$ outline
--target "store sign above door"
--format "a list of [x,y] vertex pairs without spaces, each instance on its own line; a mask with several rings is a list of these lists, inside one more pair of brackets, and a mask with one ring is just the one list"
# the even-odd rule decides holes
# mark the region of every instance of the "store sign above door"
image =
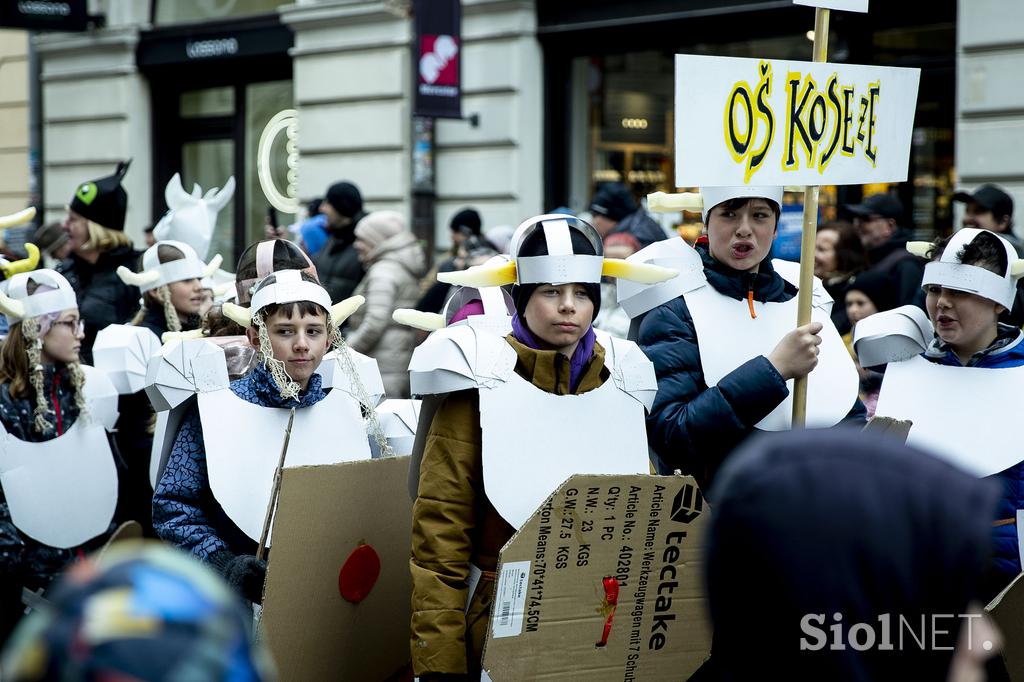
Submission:
[[676,55],[676,186],[795,185],[855,184],[906,181],[920,70],[856,65],[681,55]]
[[462,119],[461,102],[461,0],[416,0],[414,6],[416,57],[415,76],[414,116]]
[[87,30],[89,18],[87,12],[86,0],[0,0],[0,27],[45,31],[79,32]]

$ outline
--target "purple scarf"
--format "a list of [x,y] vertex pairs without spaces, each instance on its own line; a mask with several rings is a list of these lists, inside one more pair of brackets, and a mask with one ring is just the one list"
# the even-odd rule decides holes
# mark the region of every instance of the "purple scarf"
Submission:
[[[596,341],[596,337],[592,324],[579,342],[570,360],[570,391],[574,393],[576,389],[584,368],[591,359]],[[523,320],[515,313],[512,318],[512,331],[514,338],[523,344],[535,350],[543,350],[540,345]]]

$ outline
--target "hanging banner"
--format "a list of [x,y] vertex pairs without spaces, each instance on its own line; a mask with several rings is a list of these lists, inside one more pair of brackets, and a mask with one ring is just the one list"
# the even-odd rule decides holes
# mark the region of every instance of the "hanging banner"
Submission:
[[794,4],[816,7],[826,9],[866,13],[869,9],[869,0],[793,0]]
[[415,43],[414,88],[415,96],[413,116],[462,119],[461,100],[461,0],[414,0]]
[[688,55],[676,55],[676,186],[799,185],[831,185],[901,182],[906,180],[920,73],[919,69]]

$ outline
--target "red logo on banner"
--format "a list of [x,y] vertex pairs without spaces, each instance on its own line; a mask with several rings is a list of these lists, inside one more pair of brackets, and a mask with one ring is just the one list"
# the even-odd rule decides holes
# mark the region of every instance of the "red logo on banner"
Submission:
[[447,35],[421,35],[419,67],[420,83],[437,86],[458,86],[458,62],[456,58],[459,50],[457,38]]

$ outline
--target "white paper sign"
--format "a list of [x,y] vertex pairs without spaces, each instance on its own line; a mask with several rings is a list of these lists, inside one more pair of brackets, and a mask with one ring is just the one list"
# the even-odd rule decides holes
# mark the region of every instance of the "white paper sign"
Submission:
[[906,181],[920,70],[914,69],[776,60],[676,55],[676,186],[800,185],[853,184]]
[[869,0],[793,0],[794,4],[817,7],[835,10],[865,13],[869,11]]
[[503,565],[497,584],[492,615],[492,638],[518,636],[522,630],[531,561],[521,561],[508,563]]

